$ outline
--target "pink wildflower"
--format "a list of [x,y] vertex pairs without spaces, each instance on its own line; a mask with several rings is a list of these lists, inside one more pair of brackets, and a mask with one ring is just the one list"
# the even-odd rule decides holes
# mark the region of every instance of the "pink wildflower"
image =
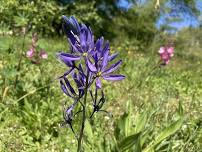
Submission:
[[170,60],[174,55],[174,48],[172,47],[161,47],[159,51],[158,51],[160,55],[160,57],[164,64],[167,65],[170,61]]
[[173,47],[169,47],[168,46],[167,51],[171,58],[172,57],[174,56],[174,48]]
[[35,52],[34,49],[35,48],[29,48],[31,49],[26,52],[26,56],[29,58],[32,58],[33,57]]
[[39,56],[43,59],[47,59],[48,58],[48,54],[43,50],[41,50],[39,54]]

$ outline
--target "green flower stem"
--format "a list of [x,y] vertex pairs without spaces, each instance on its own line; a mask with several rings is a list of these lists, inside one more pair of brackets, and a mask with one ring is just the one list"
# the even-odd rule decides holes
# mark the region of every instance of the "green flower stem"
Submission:
[[80,132],[78,140],[78,143],[77,152],[82,152],[82,140],[84,132],[86,117],[86,104],[88,89],[88,80],[89,74],[87,74],[85,88],[84,103],[82,105],[83,110],[81,111],[83,111],[82,116],[82,123]]

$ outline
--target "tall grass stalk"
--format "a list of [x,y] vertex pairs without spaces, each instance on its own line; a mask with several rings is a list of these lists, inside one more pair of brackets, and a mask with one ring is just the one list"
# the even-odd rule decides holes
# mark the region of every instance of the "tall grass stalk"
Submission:
[[21,69],[21,66],[23,57],[23,53],[25,45],[26,32],[26,28],[25,27],[21,30],[23,30],[23,41],[21,49],[19,55],[20,55],[17,67],[17,70],[18,74],[16,76],[14,84],[14,87],[15,89],[18,82],[19,77],[19,73]]

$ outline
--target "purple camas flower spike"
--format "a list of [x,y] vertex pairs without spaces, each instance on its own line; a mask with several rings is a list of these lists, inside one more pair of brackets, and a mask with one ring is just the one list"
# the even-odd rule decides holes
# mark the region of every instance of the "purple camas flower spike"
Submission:
[[[77,20],[73,17],[68,18],[65,16],[63,16],[64,24],[63,22],[64,29],[66,33],[70,43],[72,49],[72,53],[58,53],[57,55],[60,60],[70,67],[75,68],[76,63],[72,64],[72,63],[82,59],[85,61],[86,66],[89,70],[89,75],[91,75],[91,79],[94,77],[95,79],[95,83],[97,88],[101,88],[102,84],[101,83],[101,78],[108,80],[114,81],[117,80],[121,80],[125,78],[123,75],[117,75],[111,74],[116,70],[117,70],[120,65],[123,61],[119,61],[114,64],[110,66],[108,66],[109,62],[113,61],[117,56],[118,55],[117,53],[110,55],[109,50],[110,52],[109,42],[107,41],[105,42],[103,37],[102,37],[96,41],[95,46],[94,45],[94,40],[93,35],[91,29],[84,24],[79,24]],[[64,75],[69,75],[69,72],[65,72],[68,73]],[[72,70],[71,68],[70,71]]]
[[[82,109],[74,115],[82,111],[83,111],[83,118],[87,116],[84,113],[86,113],[87,105],[87,95],[90,89],[94,88],[91,84],[95,84],[95,91],[94,95],[91,90],[90,93],[93,103],[93,111],[90,117],[91,118],[95,112],[104,112],[110,114],[106,111],[101,109],[105,101],[105,97],[104,92],[102,88],[102,79],[112,81],[124,80],[125,76],[118,74],[113,73],[121,66],[122,60],[116,62],[111,64],[112,61],[117,57],[118,53],[110,54],[110,47],[109,42],[104,40],[104,37],[99,38],[94,44],[94,37],[92,32],[90,28],[84,24],[80,24],[72,15],[69,19],[65,16],[62,16],[63,20],[63,29],[67,37],[68,41],[70,45],[70,52],[60,52],[56,55],[59,60],[65,64],[68,68],[63,75],[58,78],[60,82],[61,90],[69,97],[75,102],[68,107],[64,109],[64,120],[66,124],[69,124],[73,132],[74,132],[71,122],[72,122],[74,116],[73,111],[77,103],[80,103]],[[82,139],[82,136],[85,125],[85,119],[83,119],[82,124],[80,135],[78,139]],[[81,140],[78,140],[78,145],[81,145]],[[100,92],[103,94],[99,95],[98,96],[98,92]],[[173,52],[170,49],[169,52]],[[82,97],[85,100],[81,100]],[[101,97],[98,99],[99,96]]]

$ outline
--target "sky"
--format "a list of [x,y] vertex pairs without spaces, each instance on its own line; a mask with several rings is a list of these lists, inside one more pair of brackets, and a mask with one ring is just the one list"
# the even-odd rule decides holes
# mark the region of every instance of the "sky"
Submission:
[[124,0],[119,0],[119,2],[118,6],[123,8],[128,9],[132,6],[128,1]]
[[[176,28],[177,30],[185,27],[191,27],[189,26],[196,27],[199,25],[199,20],[201,20],[202,22],[202,16],[201,14],[198,18],[194,18],[187,15],[187,16],[183,14],[179,14],[179,16],[183,18],[183,20],[179,22],[175,22],[168,24],[171,26]],[[157,22],[156,25],[159,29],[165,22],[167,17],[168,18],[172,16],[169,16],[165,14],[164,15],[163,14]],[[118,5],[123,8],[128,9],[132,6],[131,3],[128,3],[127,0],[120,0]],[[202,15],[202,0],[197,0],[196,6],[200,11]]]

